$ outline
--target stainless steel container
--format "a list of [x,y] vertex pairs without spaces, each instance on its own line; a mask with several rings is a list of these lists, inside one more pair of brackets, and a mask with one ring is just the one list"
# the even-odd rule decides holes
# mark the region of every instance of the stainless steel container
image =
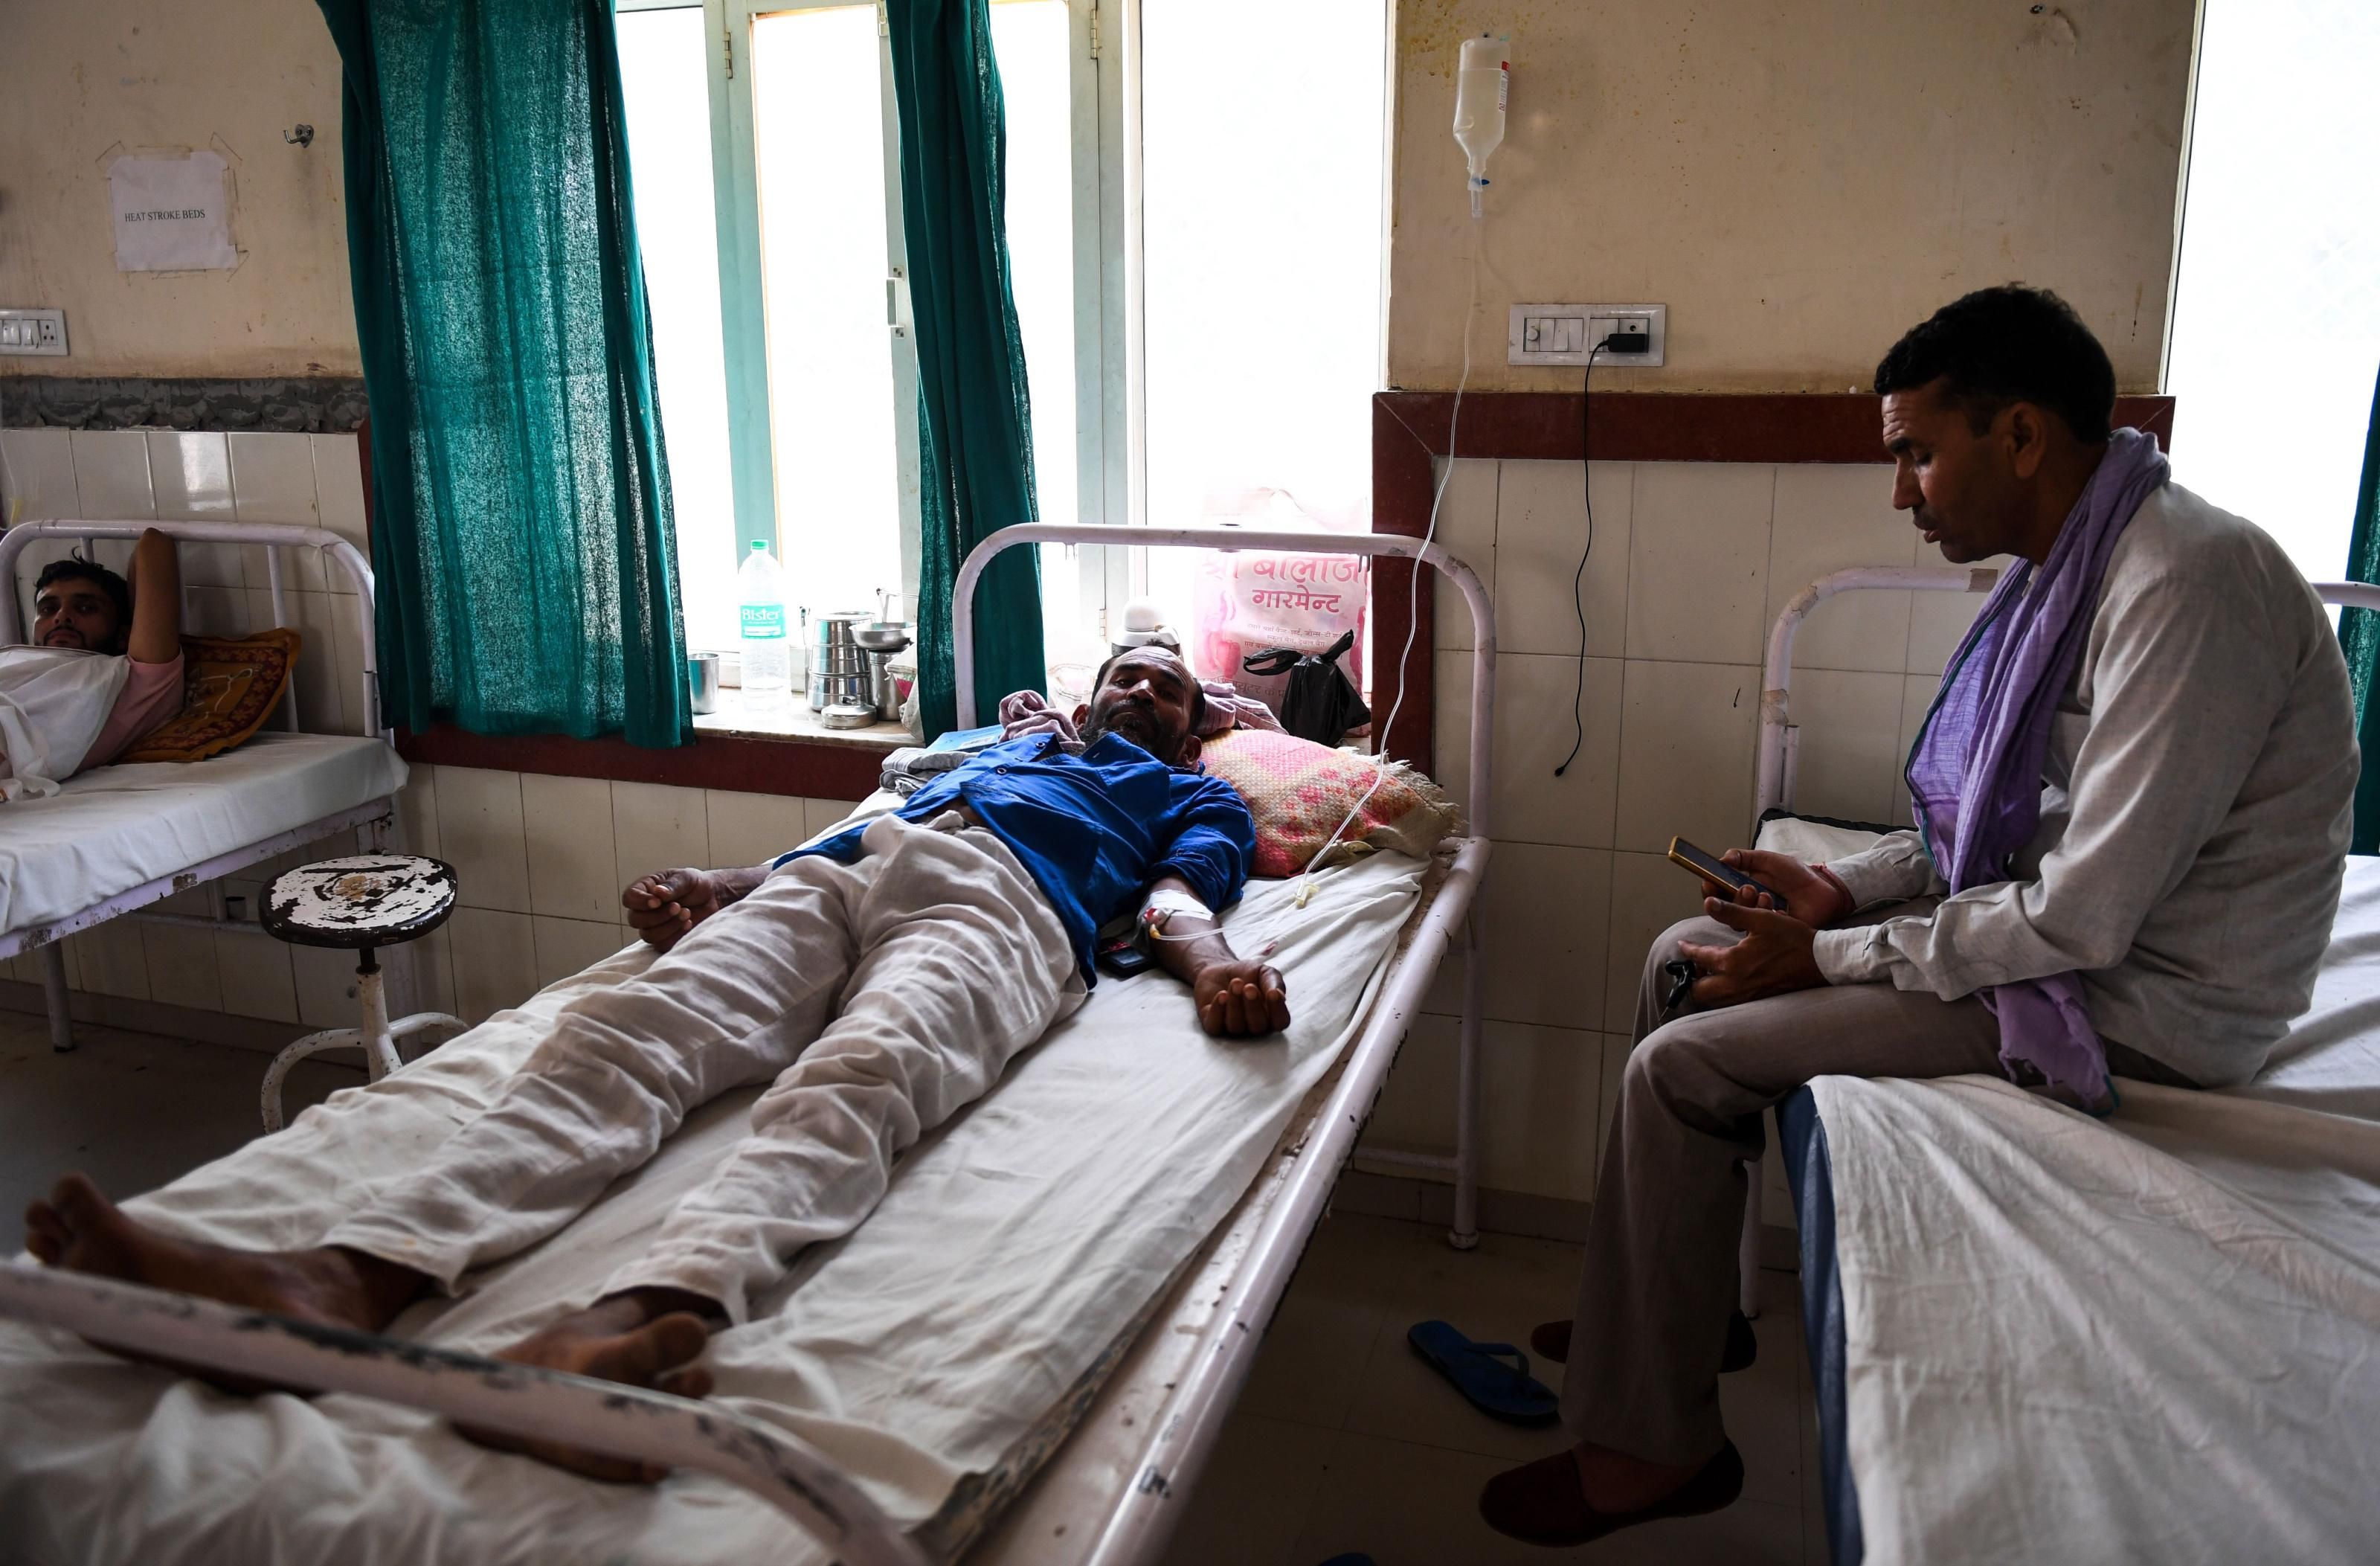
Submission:
[[687,658],[691,711],[698,715],[715,712],[720,688],[720,659],[718,654],[708,652],[689,652]]
[[855,629],[854,637],[865,650],[869,662],[869,698],[880,721],[893,721],[899,719],[904,700],[890,667],[892,661],[911,645],[908,626],[880,619]]
[[867,611],[813,613],[809,617],[809,664],[808,698],[811,710],[823,713],[831,705],[872,706],[874,695],[867,654],[853,637],[855,627],[872,618]]

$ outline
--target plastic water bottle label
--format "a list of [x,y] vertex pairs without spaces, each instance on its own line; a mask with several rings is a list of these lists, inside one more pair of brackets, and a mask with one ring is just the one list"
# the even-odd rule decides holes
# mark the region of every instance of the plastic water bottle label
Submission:
[[782,639],[784,636],[784,611],[782,605],[763,605],[745,604],[740,607],[742,637],[746,639]]

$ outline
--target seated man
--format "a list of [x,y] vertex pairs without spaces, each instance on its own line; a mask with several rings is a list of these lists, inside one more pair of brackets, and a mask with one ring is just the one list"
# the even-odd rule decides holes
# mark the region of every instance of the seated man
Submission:
[[2112,1106],[2111,1073],[2190,1087],[2247,1081],[2308,1001],[2338,900],[2359,761],[2348,673],[2322,603],[2268,535],[2172,483],[2152,440],[2108,427],[2116,385],[2108,358],[2074,313],[2052,295],[2013,286],[1967,295],[1905,335],[1878,367],[1884,441],[1896,464],[1894,501],[1952,563],[2019,556],[1952,660],[1907,771],[1920,826],[1828,867],[1743,850],[1726,856],[1782,901],[1706,888],[1706,917],[1674,927],[1654,944],[1641,984],[1636,1034],[1600,1171],[1575,1318],[1539,1329],[1540,1345],[1568,1353],[1561,1413],[1575,1449],[1491,1479],[1480,1507],[1498,1529],[1543,1544],[1576,1544],[1633,1523],[1724,1507],[1741,1491],[1742,1465],[1722,1429],[1716,1379],[1729,1329],[1748,1161],[1762,1153],[1762,1112],[1815,1074],[1920,1077],[1993,1072],[2098,1111]]
[[[1289,1026],[1280,973],[1234,955],[1210,915],[1239,898],[1256,842],[1249,811],[1231,785],[1196,771],[1200,686],[1173,653],[1146,649],[1111,661],[1077,720],[1086,737],[1075,754],[1049,734],[1003,743],[920,790],[894,814],[846,829],[767,866],[734,872],[675,871],[640,879],[623,899],[660,954],[641,975],[565,1005],[522,1069],[401,1188],[381,1194],[307,1249],[258,1254],[187,1242],[131,1220],[78,1175],[28,1210],[29,1246],[41,1261],[367,1331],[382,1330],[416,1298],[560,1231],[709,1099],[746,1083],[771,1081],[751,1111],[751,1135],[669,1216],[650,1251],[619,1269],[598,1298],[507,1351],[506,1358],[699,1397],[710,1381],[696,1366],[713,1322],[745,1320],[750,1297],[780,1279],[797,1250],[856,1228],[884,1194],[894,1157],[990,1087],[1009,1061],[1085,998],[1098,925],[1145,902],[1166,931],[1159,957],[1192,991],[1208,1032],[1259,1036]],[[625,1463],[547,1446],[536,1454],[605,1478],[648,1477]]]
[[[53,792],[56,782],[110,761],[176,714],[184,705],[184,662],[180,649],[181,593],[176,548],[170,536],[152,528],[137,543],[129,581],[102,564],[75,558],[52,562],[40,572],[35,583],[35,626],[31,647],[0,649],[0,798]],[[60,658],[56,652],[99,655]]]

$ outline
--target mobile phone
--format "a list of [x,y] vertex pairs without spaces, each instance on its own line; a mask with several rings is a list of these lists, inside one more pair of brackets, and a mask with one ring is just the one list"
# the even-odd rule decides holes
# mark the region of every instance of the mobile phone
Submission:
[[1096,949],[1095,961],[1102,971],[1118,977],[1129,977],[1152,966],[1155,959],[1136,943],[1134,933],[1128,932],[1101,941]]
[[1734,889],[1750,887],[1758,894],[1768,896],[1779,910],[1784,910],[1786,901],[1753,878],[1728,866],[1719,859],[1682,838],[1673,836],[1667,856],[1669,860],[1707,880]]

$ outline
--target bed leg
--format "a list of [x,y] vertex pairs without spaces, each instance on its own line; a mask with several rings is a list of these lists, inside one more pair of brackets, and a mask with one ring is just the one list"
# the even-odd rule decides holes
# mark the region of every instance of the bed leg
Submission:
[[69,993],[62,945],[54,941],[40,948],[42,984],[51,1042],[55,1052],[67,1052],[77,1048],[73,1035]]
[[1757,1159],[1743,1164],[1747,1181],[1743,1221],[1739,1242],[1739,1309],[1748,1319],[1759,1317],[1758,1282],[1763,1198],[1763,1166]]
[[1461,1022],[1456,1104],[1456,1177],[1453,1220],[1448,1238],[1452,1248],[1467,1251],[1478,1245],[1477,1206],[1478,1126],[1485,966],[1477,939],[1476,912],[1466,918],[1463,1014]]

